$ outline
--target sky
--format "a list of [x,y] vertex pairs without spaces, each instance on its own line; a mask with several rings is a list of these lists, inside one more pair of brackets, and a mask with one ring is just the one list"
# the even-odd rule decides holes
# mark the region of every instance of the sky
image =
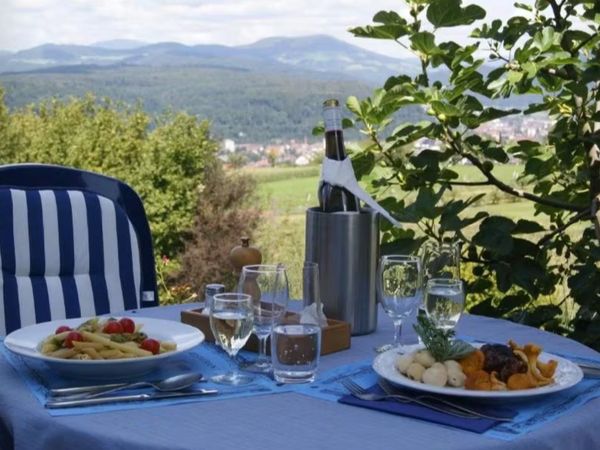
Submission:
[[[114,39],[133,39],[151,43],[173,41],[189,45],[206,44],[242,45],[249,44],[266,37],[279,36],[292,37],[315,34],[328,34],[355,45],[390,56],[405,56],[397,44],[379,40],[355,38],[346,30],[351,27],[370,24],[372,16],[379,10],[405,11],[404,1],[398,0],[0,0],[0,49],[14,51],[28,48],[45,43],[70,44],[85,44]],[[464,3],[477,3],[488,11],[488,19],[510,17],[515,10],[510,0],[472,0]],[[444,30],[444,39],[453,38],[460,40],[465,31],[457,27]]]

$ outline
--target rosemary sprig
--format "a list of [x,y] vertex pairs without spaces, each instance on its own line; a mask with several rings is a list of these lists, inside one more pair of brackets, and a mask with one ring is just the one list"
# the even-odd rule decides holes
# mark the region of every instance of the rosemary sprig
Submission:
[[443,330],[436,327],[432,320],[421,314],[417,319],[417,324],[414,325],[414,329],[421,338],[424,344],[436,361],[442,362],[451,359],[460,359],[469,354],[475,350],[471,345],[461,340],[456,340],[452,339],[456,333],[452,330]]

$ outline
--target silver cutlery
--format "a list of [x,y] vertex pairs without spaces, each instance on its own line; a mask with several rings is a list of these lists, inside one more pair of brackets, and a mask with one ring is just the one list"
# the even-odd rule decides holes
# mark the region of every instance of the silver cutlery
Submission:
[[[384,385],[379,386],[384,390],[385,394],[370,393],[360,386],[348,379],[341,382],[351,393],[354,397],[368,401],[376,401],[392,399],[401,403],[415,403],[433,410],[458,417],[470,419],[486,418],[498,421],[511,421],[511,418],[491,416],[438,398],[429,396],[421,396],[413,397],[395,392],[390,390],[391,386],[384,381]],[[431,403],[437,401],[438,404]]]
[[120,390],[129,389],[134,389],[144,387],[150,387],[161,392],[169,392],[180,391],[189,387],[202,379],[202,375],[195,373],[185,373],[172,376],[160,381],[148,382],[150,381],[144,381],[129,383],[106,389],[99,389],[92,392],[85,392],[77,394],[62,396],[61,400],[89,399],[98,397],[116,392]]
[[475,416],[458,411],[454,411],[449,408],[438,407],[434,405],[430,405],[429,403],[397,394],[377,394],[368,392],[360,386],[350,380],[343,380],[342,383],[347,390],[351,393],[351,395],[361,400],[370,401],[378,401],[392,399],[401,403],[413,403],[444,413],[463,418],[479,418]]
[[578,365],[581,369],[583,373],[585,376],[594,377],[600,377],[600,365],[595,365],[583,363],[579,363]]
[[[127,389],[133,389],[144,386],[140,385],[132,386],[132,382],[122,382],[120,383],[115,383],[96,385],[82,386],[50,389],[49,393],[51,397],[73,396],[77,394],[95,394],[101,391],[106,391],[114,389],[124,389],[127,385]],[[202,375],[197,375],[197,382],[207,381],[205,380]],[[147,383],[151,384],[157,384],[165,380],[155,380]]]
[[[513,420],[510,417],[494,416],[480,412],[471,408],[468,408],[458,403],[440,397],[424,394],[413,397],[406,395],[403,397],[409,398],[413,398],[420,401],[437,402],[445,405],[451,408],[482,418],[499,421],[505,421],[509,422]],[[389,395],[399,395],[393,386],[386,380],[380,379],[378,383],[384,392]]]
[[201,396],[215,395],[219,392],[214,389],[200,389],[200,390],[177,392],[161,392],[137,394],[105,397],[76,399],[75,400],[53,399],[47,401],[45,406],[48,408],[64,408],[80,406],[84,406],[99,405],[109,403],[120,403],[138,401],[143,401],[168,398],[181,398]]

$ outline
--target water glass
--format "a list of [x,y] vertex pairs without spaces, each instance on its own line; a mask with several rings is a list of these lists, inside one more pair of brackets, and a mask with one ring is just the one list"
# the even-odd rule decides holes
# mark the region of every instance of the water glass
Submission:
[[[240,293],[222,293],[213,295],[210,307],[210,326],[216,342],[225,350],[233,360],[238,352],[246,343],[252,331],[253,323],[253,319],[252,296]],[[212,378],[212,381],[223,384],[237,385],[246,384],[252,381],[253,377],[240,374],[236,369],[230,373],[218,375]]]
[[381,258],[378,273],[378,290],[379,300],[384,310],[394,323],[394,346],[402,352],[401,338],[402,322],[416,312],[421,302],[421,267],[419,257],[406,255],[386,255]]
[[428,280],[425,291],[425,310],[430,319],[434,322],[437,327],[446,330],[453,329],[456,325],[464,309],[465,295],[462,281],[458,279],[435,278]]
[[305,383],[314,381],[318,366],[321,347],[321,329],[318,325],[306,324],[282,324],[274,326],[271,338],[271,352],[274,378],[279,383]]

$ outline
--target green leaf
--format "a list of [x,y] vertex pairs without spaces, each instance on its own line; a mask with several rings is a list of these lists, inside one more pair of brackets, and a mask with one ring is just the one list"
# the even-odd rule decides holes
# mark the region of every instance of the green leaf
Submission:
[[352,163],[355,174],[359,181],[363,176],[370,174],[373,169],[375,165],[375,157],[373,153],[368,151],[366,151],[358,154],[352,158]]
[[431,106],[434,111],[438,114],[443,114],[448,117],[453,117],[462,115],[460,109],[455,106],[451,104],[442,102],[437,100],[431,102]]
[[473,237],[473,242],[476,244],[486,248],[499,255],[509,255],[513,249],[513,240],[511,233],[515,226],[514,222],[506,217],[498,216],[492,216],[487,218],[482,222],[478,231]]
[[532,221],[524,219],[519,219],[515,227],[512,231],[513,234],[525,234],[536,233],[545,231],[545,228],[543,227],[537,222]]
[[433,34],[429,32],[418,32],[413,34],[410,38],[412,44],[412,48],[417,51],[423,55],[427,56],[431,56],[442,53],[441,49],[435,45],[435,39]]
[[363,114],[361,104],[359,100],[355,96],[351,96],[347,98],[346,104],[347,108],[352,112],[358,116],[362,118]]
[[483,148],[483,152],[486,157],[502,163],[507,163],[509,159],[506,153],[503,148],[495,146],[487,146]]
[[523,77],[524,73],[517,71],[511,70],[507,72],[507,80],[512,84],[514,84],[520,81]]
[[315,136],[321,136],[324,134],[325,130],[324,122],[322,121],[320,121],[317,125],[313,127],[312,131],[312,135]]
[[470,5],[464,8],[461,7],[461,0],[433,0],[429,6],[426,14],[427,18],[435,28],[459,26],[472,24],[473,22],[484,18],[486,14],[484,9],[476,5]]
[[432,218],[436,218],[435,206],[439,198],[433,191],[430,187],[424,187],[419,190],[415,204],[416,209],[423,217]]
[[497,316],[497,312],[496,308],[493,304],[491,299],[486,299],[473,306],[468,309],[471,314],[493,317]]
[[554,45],[559,43],[560,39],[560,34],[555,32],[553,27],[545,27],[541,32],[537,32],[534,36],[533,43],[535,47],[539,49],[542,53],[548,50]]

